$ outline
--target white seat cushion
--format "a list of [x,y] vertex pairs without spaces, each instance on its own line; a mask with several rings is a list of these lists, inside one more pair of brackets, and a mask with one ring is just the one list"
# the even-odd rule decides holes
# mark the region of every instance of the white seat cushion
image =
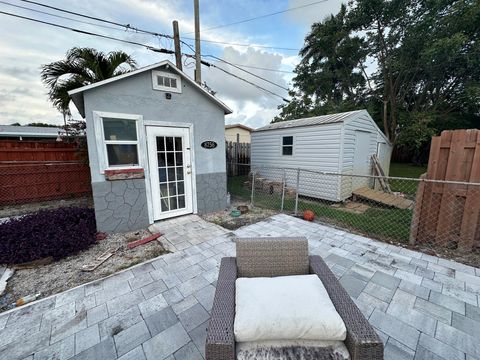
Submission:
[[237,342],[243,342],[277,340],[346,340],[346,329],[343,321],[337,312],[325,288],[317,275],[299,275],[268,278],[237,278],[236,283],[236,310],[234,326],[235,338]]

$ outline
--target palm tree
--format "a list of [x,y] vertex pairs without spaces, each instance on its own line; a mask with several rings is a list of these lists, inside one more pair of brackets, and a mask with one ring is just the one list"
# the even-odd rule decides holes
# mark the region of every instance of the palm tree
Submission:
[[43,81],[49,89],[48,95],[50,100],[53,104],[64,116],[64,120],[72,115],[69,109],[70,99],[68,91],[96,82],[126,73],[136,68],[136,61],[129,55],[122,51],[114,51],[107,53],[102,52],[92,48],[79,48],[75,47],[68,51],[64,60],[56,61],[42,66],[41,77]]

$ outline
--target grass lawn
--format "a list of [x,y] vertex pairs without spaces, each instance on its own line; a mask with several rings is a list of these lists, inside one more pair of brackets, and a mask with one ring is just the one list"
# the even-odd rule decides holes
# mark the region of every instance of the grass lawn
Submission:
[[[392,208],[388,208],[372,207],[361,214],[347,212],[338,208],[332,208],[328,202],[322,202],[310,201],[300,198],[298,206],[299,214],[308,209],[313,211],[316,215],[322,221],[360,232],[368,236],[381,239],[390,239],[405,243],[408,242],[409,236],[412,211]],[[268,194],[256,190],[254,200],[254,205],[256,206],[280,211],[281,207],[281,196],[273,194]],[[245,200],[249,200],[251,195],[251,190],[242,186],[247,179],[246,177],[230,177],[228,180],[228,190],[231,195]],[[284,211],[293,213],[295,205],[295,199],[291,198],[286,198],[284,202]]]
[[419,178],[421,174],[425,173],[427,170],[427,166],[420,166],[412,164],[404,163],[390,163],[390,171],[389,175],[396,177]]
[[[427,171],[427,166],[420,166],[412,164],[404,163],[391,163],[389,175],[394,177],[417,178],[421,175]],[[390,184],[392,191],[401,192],[411,195],[415,195],[418,185],[417,181],[399,180],[391,180]]]

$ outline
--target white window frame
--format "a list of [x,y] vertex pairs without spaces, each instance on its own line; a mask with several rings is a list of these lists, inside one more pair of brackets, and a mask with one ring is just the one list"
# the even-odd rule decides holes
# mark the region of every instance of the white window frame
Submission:
[[[294,149],[295,137],[292,135],[282,135],[280,141],[280,146],[281,156],[285,156],[292,157],[294,154]],[[283,139],[286,137],[291,137],[292,139],[292,144],[290,145],[284,145],[283,143]],[[292,149],[292,154],[288,155],[283,153],[284,146],[285,147],[291,147]]]
[[[154,90],[159,90],[167,92],[181,93],[182,91],[181,77],[178,75],[168,72],[156,70],[152,70],[152,85]],[[177,84],[176,88],[158,85],[157,78],[157,76],[161,76],[175,79]]]
[[[144,152],[143,145],[144,141],[143,124],[143,115],[103,112],[94,111],[93,113],[95,133],[97,148],[98,161],[100,169],[100,173],[104,174],[106,170],[143,169],[144,167]],[[110,118],[126,120],[136,120],[137,141],[129,140],[105,140],[103,122],[103,118]],[[120,144],[137,145],[137,156],[139,164],[137,165],[124,165],[110,166],[108,162],[107,148],[107,144]]]

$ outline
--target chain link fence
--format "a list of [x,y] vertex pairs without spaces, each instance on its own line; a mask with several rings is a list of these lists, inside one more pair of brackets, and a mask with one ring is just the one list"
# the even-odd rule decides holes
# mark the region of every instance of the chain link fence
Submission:
[[256,207],[264,208],[299,216],[303,216],[308,211],[313,212],[316,221],[383,241],[399,244],[423,251],[432,255],[439,255],[455,259],[476,266],[480,265],[480,183],[470,183],[409,178],[372,176],[323,172],[300,169],[252,165],[248,175],[240,176],[229,176],[228,186],[231,196],[249,203]]
[[71,199],[81,197],[91,196],[91,188],[90,171],[88,165],[77,161],[70,162],[25,162],[20,164],[9,162],[0,162],[0,209],[17,205],[60,199]]

